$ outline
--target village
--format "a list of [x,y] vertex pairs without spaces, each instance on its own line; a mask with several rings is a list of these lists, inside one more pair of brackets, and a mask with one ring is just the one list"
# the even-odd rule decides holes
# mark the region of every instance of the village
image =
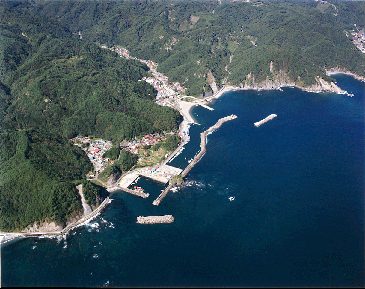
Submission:
[[123,141],[120,143],[120,147],[131,153],[136,154],[138,154],[140,148],[142,148],[148,146],[152,146],[163,140],[165,138],[163,134],[156,133],[154,134],[148,134],[144,136],[140,139],[135,138],[134,140],[128,141]]
[[[161,73],[157,71],[157,64],[151,60],[145,60],[130,56],[129,51],[123,47],[117,46],[110,49],[117,53],[122,57],[128,59],[132,59],[137,60],[147,65],[150,70],[151,76],[143,77],[142,80],[150,84],[156,89],[157,93],[156,102],[160,105],[174,107],[176,106],[175,101],[180,95],[184,95],[186,90],[179,82],[169,82],[168,77]],[[103,48],[107,48],[106,46],[102,46]]]
[[[90,180],[91,179],[97,178],[100,173],[113,161],[103,155],[114,146],[111,141],[107,141],[99,138],[95,139],[89,137],[83,136],[78,136],[70,140],[73,144],[79,146],[86,153],[94,168],[94,172],[90,172],[87,176]],[[119,147],[131,153],[138,155],[140,149],[152,146],[166,139],[167,134],[154,133],[156,134],[148,134],[140,138],[136,138],[132,140],[126,140],[121,142]]]
[[[109,49],[118,53],[122,57],[139,61],[147,65],[151,76],[143,77],[141,81],[145,81],[153,86],[157,92],[156,103],[163,106],[168,106],[177,109],[179,106],[180,96],[185,94],[185,89],[179,82],[169,82],[168,77],[157,71],[157,64],[150,60],[139,59],[130,55],[128,50],[122,47],[118,46],[111,48],[105,46],[101,46],[102,48]],[[99,139],[92,139],[88,137],[79,136],[71,140],[74,144],[80,146],[86,153],[94,167],[94,172],[88,173],[88,178],[92,179],[97,177],[112,161],[108,158],[104,157],[105,152],[112,148],[112,142]],[[166,134],[155,133],[153,134],[148,134],[140,138],[136,138],[132,140],[125,140],[120,143],[120,148],[134,154],[139,154],[140,149],[152,146],[162,141],[166,138]],[[179,129],[179,136],[184,144],[189,140],[189,125],[185,124]],[[158,173],[158,167],[154,167],[149,173],[145,172],[148,175]]]
[[365,28],[359,29],[356,24],[354,24],[355,28],[354,29],[350,31],[350,33],[352,40],[353,44],[363,53],[365,53]]
[[104,157],[105,153],[112,148],[112,144],[110,141],[106,141],[102,139],[93,139],[89,137],[78,136],[70,140],[71,142],[80,147],[84,150],[92,164],[94,168],[94,172],[90,172],[87,176],[89,178],[96,178],[99,174],[101,172],[106,168],[110,161],[109,159]]
[[[169,82],[168,77],[157,71],[157,64],[150,60],[145,60],[130,56],[129,51],[122,47],[117,46],[112,48],[102,45],[101,47],[105,49],[109,49],[116,52],[122,57],[129,59],[134,59],[147,65],[149,69],[149,75],[140,79],[152,85],[157,90],[156,103],[163,106],[169,106],[179,111],[182,115],[184,120],[180,125],[178,133],[180,140],[179,146],[172,152],[166,150],[161,148],[154,150],[153,146],[166,140],[166,138],[174,132],[147,134],[141,137],[130,140],[124,140],[118,144],[119,148],[134,154],[138,155],[139,159],[136,167],[128,172],[124,172],[120,178],[112,183],[108,183],[107,188],[109,192],[122,190],[126,192],[146,199],[150,195],[144,191],[143,188],[135,185],[141,175],[142,176],[164,184],[169,183],[181,174],[183,170],[179,168],[168,165],[167,164],[181,152],[184,146],[190,139],[189,132],[189,128],[192,123],[196,123],[189,111],[194,105],[199,105],[213,111],[211,107],[207,106],[207,101],[191,97],[192,101],[182,100],[189,97],[185,95],[185,89],[179,82]],[[88,179],[98,179],[99,174],[115,161],[106,157],[105,153],[113,147],[112,142],[98,138],[98,139],[86,136],[78,136],[70,140],[76,145],[82,148],[86,153],[94,167],[94,171],[87,174]],[[171,188],[169,185],[153,204],[159,203]],[[189,163],[189,167],[194,166],[194,162]],[[152,147],[152,151],[148,150]]]

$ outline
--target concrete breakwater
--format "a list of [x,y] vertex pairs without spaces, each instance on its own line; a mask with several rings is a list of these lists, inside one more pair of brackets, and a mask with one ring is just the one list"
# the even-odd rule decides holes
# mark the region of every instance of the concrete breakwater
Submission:
[[259,121],[254,123],[254,126],[257,127],[262,126],[260,125],[264,124],[269,121],[277,117],[277,115],[275,114],[270,114],[270,115],[263,119]]
[[137,223],[142,224],[151,224],[166,223],[170,223],[174,222],[174,217],[171,215],[164,215],[162,216],[138,216],[137,219]]
[[[220,119],[212,126],[200,134],[201,141],[200,144],[200,150],[199,152],[188,165],[181,173],[179,176],[183,179],[191,170],[202,158],[205,154],[206,152],[207,136],[212,133],[218,129],[226,122],[233,120],[237,118],[237,116],[232,114],[232,115],[227,116]],[[160,203],[166,196],[171,189],[171,188],[175,186],[176,184],[172,182],[170,182],[170,183],[162,192],[153,202],[153,206],[154,205],[158,206]]]
[[124,187],[118,186],[113,186],[115,187],[108,188],[109,193],[110,192],[114,192],[120,190],[136,196],[143,198],[147,198],[149,197],[149,193],[145,193],[145,192],[139,190],[135,190]]

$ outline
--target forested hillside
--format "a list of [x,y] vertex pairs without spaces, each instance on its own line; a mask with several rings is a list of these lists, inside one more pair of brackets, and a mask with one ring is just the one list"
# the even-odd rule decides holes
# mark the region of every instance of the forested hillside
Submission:
[[[353,28],[354,23],[364,27],[365,3],[358,1],[333,1],[334,4],[328,2],[302,1],[253,1],[249,3],[238,1],[201,1],[73,1],[66,3],[62,1],[40,1],[36,8],[39,13],[55,19],[75,33],[81,33],[82,37],[99,43],[118,44],[127,47],[136,56],[157,61],[160,69],[173,79],[184,83],[190,94],[200,94],[208,88],[208,72],[212,73],[218,85],[228,83],[239,85],[249,80],[250,73],[259,81],[274,77],[278,71],[284,71],[292,81],[304,86],[315,83],[315,76],[326,78],[324,69],[339,66],[364,76],[365,57],[348,39],[344,31]],[[269,71],[271,61],[273,70]]]
[[82,211],[80,199],[75,187],[77,183],[85,178],[85,174],[93,168],[83,150],[70,143],[69,139],[77,135],[92,135],[117,142],[147,133],[176,130],[180,120],[180,114],[169,108],[159,106],[153,102],[156,93],[152,87],[140,79],[147,74],[147,67],[137,62],[122,59],[116,53],[101,48],[96,44],[86,40],[81,40],[68,29],[35,12],[33,4],[27,2],[3,1],[0,5],[0,57],[1,142],[0,151],[1,162],[0,175],[0,230],[10,230],[21,229],[38,221],[55,221],[62,225]]

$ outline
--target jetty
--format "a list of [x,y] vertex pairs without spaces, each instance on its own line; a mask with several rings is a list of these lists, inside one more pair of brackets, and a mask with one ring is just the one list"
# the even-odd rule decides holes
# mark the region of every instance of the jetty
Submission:
[[254,123],[254,126],[257,127],[258,127],[273,119],[277,117],[277,115],[275,114],[270,114],[270,115],[263,119],[259,121]]
[[114,187],[107,188],[108,192],[123,191],[130,194],[143,198],[147,198],[149,197],[149,193],[146,193],[142,190],[131,189],[127,187],[118,186],[114,186]]
[[[179,177],[184,178],[191,170],[202,158],[205,154],[206,153],[207,137],[210,134],[214,132],[218,129],[226,122],[233,120],[237,118],[237,116],[232,114],[232,115],[227,116],[220,119],[212,126],[200,134],[201,141],[200,144],[200,150],[199,152],[185,168],[180,174]],[[153,202],[153,206],[154,205],[158,206],[163,199],[165,198],[168,193],[176,184],[172,182],[170,182],[170,183]]]
[[174,217],[171,215],[164,215],[162,216],[138,216],[137,219],[137,223],[142,224],[152,224],[169,223],[173,223],[174,221]]

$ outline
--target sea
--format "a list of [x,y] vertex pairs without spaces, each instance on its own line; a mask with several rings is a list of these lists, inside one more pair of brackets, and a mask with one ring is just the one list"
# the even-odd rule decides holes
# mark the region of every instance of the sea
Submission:
[[[1,268],[2,286],[155,287],[208,287],[242,287],[365,286],[364,249],[365,95],[365,84],[343,74],[334,76],[338,85],[354,97],[329,93],[308,93],[295,88],[285,88],[281,91],[236,91],[226,93],[212,104],[214,112],[198,106],[191,111],[198,124],[191,127],[191,140],[182,152],[170,164],[183,169],[199,150],[199,134],[225,115],[236,114],[238,118],[224,124],[219,130],[208,136],[207,153],[192,170],[179,190],[169,193],[158,207],[151,204],[164,186],[142,177],[138,182],[151,196],[145,200],[119,191],[110,196],[114,200],[102,214],[87,225],[74,230],[64,239],[28,238],[9,243],[2,248]],[[137,216],[173,214],[175,222],[171,224],[142,225],[136,223]],[[273,113],[278,114],[276,118],[257,128],[252,124]]]

